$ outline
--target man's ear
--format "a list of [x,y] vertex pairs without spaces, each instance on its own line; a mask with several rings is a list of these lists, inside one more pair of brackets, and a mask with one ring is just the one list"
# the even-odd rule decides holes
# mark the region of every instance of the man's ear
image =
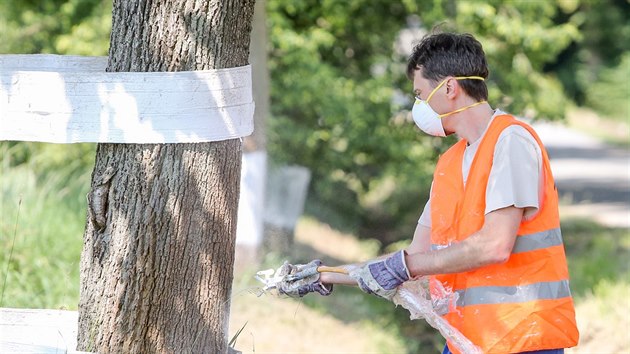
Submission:
[[459,81],[454,78],[450,77],[445,84],[446,88],[446,92],[447,98],[452,99],[454,99],[459,95],[460,91],[460,87],[458,82]]

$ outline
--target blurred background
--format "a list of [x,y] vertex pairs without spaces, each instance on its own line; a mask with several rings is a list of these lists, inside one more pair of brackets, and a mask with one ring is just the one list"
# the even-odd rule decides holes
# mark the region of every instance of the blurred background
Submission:
[[[303,263],[317,257],[330,264],[360,261],[406,246],[428,196],[434,165],[439,155],[456,140],[426,137],[414,125],[409,113],[413,102],[412,85],[405,76],[406,60],[415,41],[436,27],[444,31],[471,32],[483,45],[490,64],[490,104],[540,125],[549,146],[553,165],[569,168],[556,171],[561,195],[562,224],[582,338],[579,346],[570,352],[620,352],[630,347],[629,206],[630,90],[630,0],[525,0],[521,1],[431,0],[266,0],[257,4],[251,47],[256,103],[256,133],[245,141],[241,205],[230,333],[241,331],[235,347],[243,352],[360,353],[399,353],[438,352],[444,341],[423,321],[409,321],[406,311],[354,289],[339,288],[331,298],[309,297],[299,300],[259,296],[252,276],[258,269],[278,267],[284,259]],[[0,141],[0,280],[3,284],[0,307],[78,309],[79,261],[86,216],[86,203],[96,144],[54,144]],[[111,26],[111,0],[0,0],[0,54],[42,53],[107,56]],[[605,170],[587,163],[610,158],[616,159]],[[574,179],[589,170],[602,172],[591,179]]]

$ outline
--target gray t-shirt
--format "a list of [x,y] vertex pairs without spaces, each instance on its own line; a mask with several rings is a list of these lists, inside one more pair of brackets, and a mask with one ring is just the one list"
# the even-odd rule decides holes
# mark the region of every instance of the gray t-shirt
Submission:
[[[542,154],[540,148],[535,139],[524,127],[513,125],[506,128],[500,135],[495,147],[493,162],[486,189],[486,205],[485,214],[505,207],[514,206],[525,209],[524,214],[524,220],[530,219],[537,213],[542,192]],[[462,172],[465,184],[475,154],[485,133],[481,137],[466,148],[463,159]],[[429,199],[418,221],[422,226],[431,227],[430,208],[431,200]],[[492,118],[505,113],[497,110]]]

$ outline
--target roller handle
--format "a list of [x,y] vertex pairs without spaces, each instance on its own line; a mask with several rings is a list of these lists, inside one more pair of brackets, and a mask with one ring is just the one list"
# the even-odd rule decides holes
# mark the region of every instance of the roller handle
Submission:
[[333,273],[346,274],[347,276],[348,272],[345,268],[341,267],[334,267],[324,266],[320,266],[317,268],[317,272],[321,273],[326,272]]
[[302,279],[317,274],[317,273],[328,272],[344,274],[348,274],[347,270],[341,267],[320,266],[316,268],[310,268],[300,272],[293,274],[287,275],[285,280],[290,282]]

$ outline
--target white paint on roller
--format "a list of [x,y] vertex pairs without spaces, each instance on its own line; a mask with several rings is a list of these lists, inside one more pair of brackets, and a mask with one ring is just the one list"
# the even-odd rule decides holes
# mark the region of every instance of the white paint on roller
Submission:
[[213,70],[185,72],[105,72],[107,58],[49,55],[0,55],[0,140],[37,141],[59,143],[94,142],[113,143],[190,143],[216,141],[243,137],[252,133],[254,107],[250,66]]

